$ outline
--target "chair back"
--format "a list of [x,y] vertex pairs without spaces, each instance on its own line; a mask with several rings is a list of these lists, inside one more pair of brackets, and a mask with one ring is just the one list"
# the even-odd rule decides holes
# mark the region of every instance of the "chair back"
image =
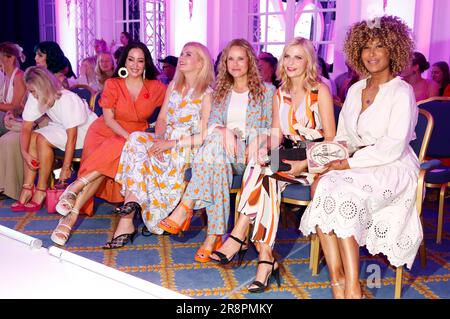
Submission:
[[101,106],[99,105],[99,101],[101,97],[102,92],[100,90],[93,98],[92,109],[97,116],[99,117],[103,114],[103,110]]
[[450,157],[450,98],[446,97],[435,97],[422,101],[418,102],[418,107],[431,113],[434,120],[434,126],[428,146],[427,155],[433,158],[441,158]]
[[95,91],[90,87],[88,85],[80,84],[76,84],[69,88],[70,90],[71,91],[77,94],[80,98],[84,99],[87,103],[89,106],[91,103],[91,99]]
[[427,111],[419,108],[418,120],[415,129],[416,139],[410,142],[410,144],[419,160],[419,162],[423,162],[427,153],[427,150],[433,129],[434,123],[433,116]]

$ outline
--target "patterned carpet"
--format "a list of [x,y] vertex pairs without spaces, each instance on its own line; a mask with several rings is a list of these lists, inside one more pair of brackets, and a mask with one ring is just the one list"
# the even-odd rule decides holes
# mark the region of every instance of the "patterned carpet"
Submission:
[[[257,299],[316,299],[331,298],[327,269],[322,263],[319,275],[313,277],[309,268],[309,239],[302,237],[297,229],[299,214],[287,213],[287,228],[280,227],[275,252],[277,257],[281,262],[282,286],[278,288],[274,279],[271,280],[271,286],[264,294],[248,294],[246,287],[253,281],[257,259],[256,251],[252,247],[245,257],[246,266],[236,268],[236,263],[232,262],[229,267],[224,268],[212,262],[201,264],[194,261],[193,257],[204,238],[205,232],[199,212],[194,217],[191,227],[184,237],[170,236],[137,236],[133,244],[118,250],[102,250],[101,246],[110,238],[118,220],[112,213],[113,207],[106,203],[99,203],[97,213],[91,218],[81,217],[77,223],[73,234],[66,245],[65,249],[117,269],[194,298]],[[435,244],[437,212],[437,203],[426,202],[424,214],[425,232],[427,251],[427,268],[421,268],[418,257],[415,262],[411,271],[405,271],[402,297],[406,299],[423,299],[450,298],[450,250],[450,228],[447,199],[446,214],[444,221],[443,243],[439,245]],[[51,246],[50,233],[56,226],[60,215],[47,213],[45,208],[35,213],[15,213],[8,209],[13,200],[0,200],[0,224],[43,240],[45,248]],[[382,256],[369,256],[365,249],[361,249],[361,280],[366,298],[391,299],[394,295],[395,273]],[[378,273],[381,280],[378,286],[373,287],[367,279],[372,278]]]

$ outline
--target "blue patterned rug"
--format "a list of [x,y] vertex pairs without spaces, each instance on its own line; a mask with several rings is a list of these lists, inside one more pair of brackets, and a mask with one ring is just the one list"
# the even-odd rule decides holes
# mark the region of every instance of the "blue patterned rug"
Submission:
[[[297,228],[300,215],[291,212],[287,214],[287,228],[280,227],[275,250],[276,257],[281,263],[282,286],[278,288],[275,281],[271,281],[270,289],[260,294],[249,294],[246,288],[254,279],[257,263],[257,255],[255,250],[251,248],[244,259],[245,266],[237,267],[234,261],[226,268],[211,262],[203,264],[194,261],[193,256],[204,239],[205,231],[200,214],[195,214],[191,227],[184,237],[172,236],[137,236],[133,244],[117,250],[104,250],[100,247],[111,238],[113,230],[118,222],[118,216],[112,213],[114,207],[102,201],[98,206],[95,216],[91,217],[80,216],[73,233],[65,247],[69,251],[194,298],[257,299],[318,299],[331,298],[327,268],[321,263],[318,276],[312,276],[309,267],[310,241],[301,235]],[[448,282],[450,278],[450,228],[447,199],[446,214],[444,224],[443,242],[439,245],[435,244],[437,216],[437,203],[426,202],[424,212],[425,234],[427,250],[427,267],[421,268],[418,256],[411,271],[404,271],[402,299],[423,299],[450,298],[450,286]],[[9,208],[13,200],[0,200],[0,224],[43,240],[45,248],[51,246],[50,234],[57,225],[60,215],[47,213],[45,209],[34,213],[14,213]],[[369,298],[384,299],[392,299],[394,295],[395,272],[381,255],[371,257],[363,247],[361,251],[361,281],[365,295]],[[378,284],[368,280],[378,273],[381,275]]]

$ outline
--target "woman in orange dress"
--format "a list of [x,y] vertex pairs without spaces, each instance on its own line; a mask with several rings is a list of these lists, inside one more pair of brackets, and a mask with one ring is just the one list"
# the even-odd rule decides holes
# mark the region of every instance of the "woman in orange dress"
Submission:
[[154,65],[149,51],[143,43],[135,42],[126,47],[112,78],[105,82],[105,88],[99,102],[103,110],[103,116],[99,117],[91,126],[86,136],[78,179],[69,186],[60,198],[56,208],[59,213],[64,216],[52,234],[51,239],[59,245],[64,245],[70,235],[71,228],[75,224],[80,210],[87,215],[93,215],[93,194],[110,202],[122,202],[123,198],[120,193],[120,185],[114,182],[114,178],[117,172],[122,149],[129,135],[135,131],[143,131],[148,127],[147,120],[158,106],[162,105],[167,87],[155,79],[158,73]]

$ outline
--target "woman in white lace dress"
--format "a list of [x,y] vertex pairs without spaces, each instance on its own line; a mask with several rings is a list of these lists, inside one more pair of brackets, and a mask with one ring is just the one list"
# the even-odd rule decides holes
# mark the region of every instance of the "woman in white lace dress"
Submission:
[[365,21],[354,24],[348,33],[344,48],[348,61],[352,67],[368,77],[356,83],[350,88],[339,119],[335,140],[346,140],[353,155],[347,160],[336,161],[329,164],[329,170],[312,187],[313,199],[302,217],[300,229],[305,236],[317,232],[323,249],[330,275],[334,298],[362,298],[362,293],[359,281],[359,247],[365,245],[371,255],[384,253],[391,265],[411,267],[423,237],[422,227],[415,204],[419,161],[408,143],[415,138],[414,131],[418,113],[412,86],[395,76],[409,65],[413,44],[407,25],[396,17],[385,16],[373,21]]

